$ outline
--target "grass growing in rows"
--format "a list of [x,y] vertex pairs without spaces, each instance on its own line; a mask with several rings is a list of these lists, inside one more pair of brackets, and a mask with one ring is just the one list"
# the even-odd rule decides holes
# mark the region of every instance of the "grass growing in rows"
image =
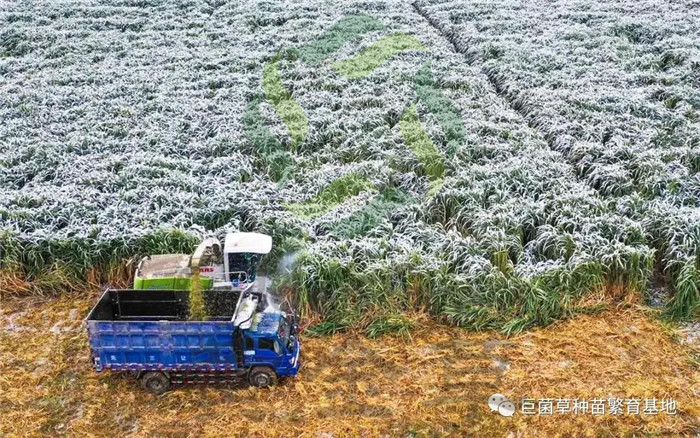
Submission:
[[132,239],[117,239],[106,242],[98,242],[93,239],[60,239],[45,241],[38,243],[28,240],[23,240],[7,232],[0,235],[0,246],[2,250],[0,261],[0,277],[5,281],[12,279],[21,279],[29,290],[13,290],[11,282],[1,289],[3,293],[16,293],[29,292],[41,294],[59,294],[66,290],[81,290],[87,282],[97,285],[118,281],[124,287],[139,259],[145,255],[171,253],[191,253],[199,242],[198,237],[178,230],[160,230]]
[[[16,2],[0,41],[0,106],[2,113],[0,164],[0,253],[3,293],[60,293],[81,283],[125,285],[136,259],[147,254],[191,252],[206,230],[220,236],[231,231],[257,231],[272,234],[275,253],[264,262],[271,273],[286,251],[303,251],[288,280],[304,310],[324,318],[316,328],[321,334],[359,326],[371,335],[406,330],[421,311],[472,329],[494,328],[510,333],[596,309],[609,299],[632,299],[647,292],[656,273],[673,294],[666,307],[675,318],[697,318],[700,299],[700,240],[697,71],[697,11],[686,4],[672,10],[649,2],[593,2],[582,9],[570,2],[522,4],[506,0],[494,3],[366,2],[349,4],[230,2],[214,8],[202,1],[142,7],[143,16],[107,5],[98,12],[68,4],[32,7]],[[168,28],[175,45],[163,46],[161,28]]]
[[[700,35],[696,26],[700,13],[691,4],[672,10],[650,2],[593,2],[591,12],[578,14],[571,3],[534,2],[524,6],[512,0],[501,0],[493,3],[434,4],[419,1],[416,5],[421,13],[453,43],[457,51],[486,75],[494,89],[510,106],[547,139],[550,148],[561,153],[571,164],[578,178],[605,198],[614,200],[618,213],[641,224],[649,242],[659,255],[657,268],[664,273],[674,295],[669,304],[670,313],[677,317],[694,317],[700,304],[700,283],[697,275],[700,257],[700,179],[695,159],[700,141],[697,111],[700,103],[696,77],[698,50],[693,43]],[[511,25],[520,22],[519,38],[512,38]],[[594,66],[596,74],[580,74]],[[555,13],[560,19],[548,20]]]
[[357,79],[365,76],[372,72],[380,65],[396,54],[406,50],[415,50],[426,51],[426,49],[420,41],[411,35],[405,34],[393,34],[387,36],[373,44],[354,57],[349,59],[333,63],[333,67],[341,74],[351,79]]

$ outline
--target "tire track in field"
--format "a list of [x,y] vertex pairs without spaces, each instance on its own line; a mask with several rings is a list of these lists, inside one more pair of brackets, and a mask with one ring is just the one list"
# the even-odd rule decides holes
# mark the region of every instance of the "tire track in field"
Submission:
[[[452,45],[454,52],[463,56],[468,65],[475,65],[479,67],[479,71],[486,77],[496,95],[500,98],[514,111],[515,111],[532,130],[540,134],[543,139],[547,142],[549,149],[560,153],[555,146],[555,138],[549,133],[540,129],[532,120],[530,115],[525,111],[525,106],[513,99],[505,85],[498,81],[493,72],[489,72],[482,62],[478,62],[476,55],[472,56],[459,47],[453,36],[449,35],[434,18],[429,15],[427,11],[421,8],[416,0],[411,3],[414,10],[424,19],[447,41]],[[590,187],[589,182],[584,180],[572,169],[572,172],[576,179]],[[565,155],[562,154],[563,159],[571,164]],[[598,190],[592,187],[597,193]]]

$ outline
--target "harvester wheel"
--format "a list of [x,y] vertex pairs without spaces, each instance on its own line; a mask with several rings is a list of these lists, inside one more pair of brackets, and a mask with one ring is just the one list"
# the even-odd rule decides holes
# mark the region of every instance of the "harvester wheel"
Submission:
[[155,395],[160,395],[166,392],[170,389],[171,383],[169,377],[164,374],[164,373],[156,371],[151,371],[144,374],[141,378],[141,386],[148,392]]
[[260,366],[261,367],[256,367],[251,370],[249,376],[249,383],[254,386],[261,387],[269,387],[274,385],[277,380],[277,376],[275,372],[272,368],[268,367]]

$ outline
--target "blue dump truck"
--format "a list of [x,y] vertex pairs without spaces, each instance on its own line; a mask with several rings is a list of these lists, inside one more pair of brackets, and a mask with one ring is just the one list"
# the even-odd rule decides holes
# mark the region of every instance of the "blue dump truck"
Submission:
[[91,349],[91,359],[97,373],[106,370],[127,372],[139,379],[143,388],[154,394],[161,394],[167,391],[173,383],[211,383],[233,381],[247,381],[253,386],[266,387],[275,384],[278,378],[294,376],[298,373],[300,348],[295,316],[282,311],[271,295],[227,290],[204,290],[203,294],[206,316],[200,320],[189,320],[189,292],[182,290],[106,290],[85,320]]

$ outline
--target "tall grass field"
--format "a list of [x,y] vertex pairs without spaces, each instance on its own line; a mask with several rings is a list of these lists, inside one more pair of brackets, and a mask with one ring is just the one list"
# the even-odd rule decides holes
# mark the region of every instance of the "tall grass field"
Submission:
[[292,268],[277,281],[293,293],[302,311],[320,321],[310,329],[320,334],[359,328],[371,336],[410,330],[417,312],[473,330],[497,329],[509,334],[601,308],[607,300],[648,299],[652,289],[665,290],[664,312],[675,319],[698,319],[700,308],[700,4],[691,2],[615,1],[353,1],[219,1],[94,0],[87,2],[13,2],[0,9],[0,274],[3,293],[57,294],[90,282],[105,284],[114,270],[128,272],[138,258],[150,254],[191,251],[204,236],[254,230],[272,235],[274,246],[264,268],[274,274],[282,257],[294,253]]

